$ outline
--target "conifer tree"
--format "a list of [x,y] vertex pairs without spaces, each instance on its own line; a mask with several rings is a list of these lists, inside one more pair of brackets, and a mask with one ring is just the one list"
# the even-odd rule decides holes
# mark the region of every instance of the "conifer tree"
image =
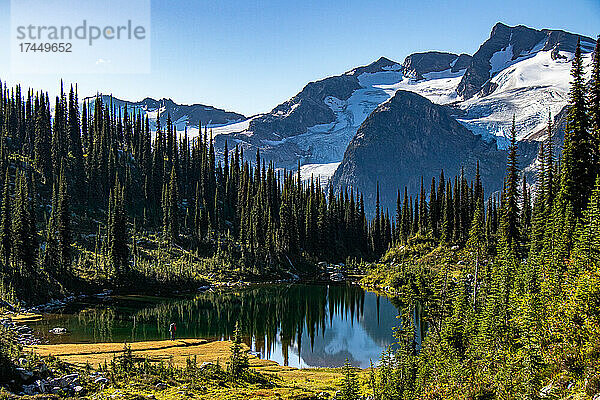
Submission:
[[577,227],[576,234],[576,240],[574,252],[575,259],[580,272],[588,273],[590,269],[596,268],[597,271],[600,271],[600,175],[596,180],[595,186],[592,192],[588,206],[584,213],[583,217]]
[[59,179],[59,185],[57,202],[56,223],[56,232],[58,244],[58,250],[60,262],[60,268],[63,273],[69,271],[71,265],[72,249],[71,251],[72,241],[71,220],[69,196],[67,182],[65,162],[63,161],[61,164]]
[[127,219],[124,204],[124,188],[117,179],[110,195],[109,205],[108,228],[109,254],[118,282],[122,282],[129,272],[129,249],[127,244],[129,240],[127,230]]
[[544,151],[543,164],[544,165],[543,172],[543,181],[545,185],[543,189],[544,205],[544,210],[547,216],[548,216],[552,209],[555,189],[554,180],[554,148],[553,127],[551,115],[549,111],[547,134],[543,147]]
[[30,273],[35,265],[35,242],[32,233],[30,203],[29,193],[24,172],[17,171],[15,186],[15,195],[12,216],[12,248],[11,252],[13,259],[17,265]]
[[357,400],[360,398],[360,394],[358,378],[354,369],[347,358],[342,371],[342,386],[340,392],[340,399],[345,400]]
[[518,191],[518,174],[517,153],[516,132],[515,117],[513,116],[507,165],[507,175],[505,181],[505,187],[502,206],[503,210],[502,215],[504,219],[503,228],[503,233],[508,244],[511,245],[518,245],[520,241],[518,226],[518,205],[517,201]]
[[570,107],[568,112],[561,169],[562,173],[561,181],[564,191],[564,200],[573,206],[575,219],[579,217],[586,205],[594,183],[596,172],[593,157],[591,136],[588,131],[589,125],[586,101],[586,90],[585,81],[580,43],[578,43],[572,64],[571,75],[573,79],[570,92]]
[[520,219],[521,233],[521,237],[526,241],[530,238],[531,225],[531,220],[532,216],[531,203],[530,197],[529,190],[525,176],[523,175],[521,195],[522,193],[522,203]]
[[596,171],[600,171],[600,35],[597,40],[593,55],[589,94],[589,102],[590,125],[591,133],[593,138],[592,143],[592,149],[596,166]]
[[485,255],[486,251],[485,217],[482,200],[479,197],[469,232],[469,237],[466,244],[467,248],[474,254],[475,258],[474,283],[473,296],[473,306],[475,309],[477,297],[477,287],[479,283],[479,271],[481,259]]
[[177,242],[179,235],[179,216],[178,193],[178,186],[177,175],[175,170],[175,166],[172,166],[168,185],[165,184],[163,192],[163,227],[165,236],[170,243]]
[[12,247],[12,216],[11,187],[9,171],[7,168],[5,176],[2,203],[0,226],[0,249],[2,253],[2,259],[6,267],[8,267],[10,259]]
[[51,140],[52,135],[51,131],[50,116],[48,106],[45,102],[45,98],[42,94],[40,97],[40,103],[36,111],[35,130],[34,157],[34,163],[41,173],[45,180],[49,182],[52,176]]
[[235,379],[240,378],[247,370],[249,365],[248,362],[248,358],[246,353],[243,349],[242,344],[241,330],[240,325],[238,320],[235,326],[233,338],[232,343],[230,347],[230,354],[229,363],[227,368],[230,375]]

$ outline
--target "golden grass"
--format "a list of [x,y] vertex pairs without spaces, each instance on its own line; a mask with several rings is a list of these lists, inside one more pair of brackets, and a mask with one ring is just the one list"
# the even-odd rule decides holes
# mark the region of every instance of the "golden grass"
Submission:
[[[220,341],[208,342],[203,339],[178,339],[173,341],[169,340],[137,342],[129,344],[134,357],[147,358],[151,361],[170,361],[176,366],[186,366],[186,359],[195,357],[198,363],[220,361],[223,365],[229,357],[231,341]],[[119,355],[123,350],[125,344],[117,343],[97,343],[93,344],[72,344],[38,345],[27,348],[31,351],[41,356],[55,355],[65,362],[78,365],[84,365],[88,363],[93,366],[112,360],[115,355]],[[255,356],[250,355],[250,366],[259,367],[277,364],[273,362],[260,359]]]

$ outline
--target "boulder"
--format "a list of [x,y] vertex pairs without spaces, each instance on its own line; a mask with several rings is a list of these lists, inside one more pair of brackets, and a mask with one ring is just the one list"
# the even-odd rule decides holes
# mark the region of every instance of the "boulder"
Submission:
[[16,371],[22,381],[26,381],[25,382],[29,380],[33,377],[33,372],[28,371],[23,368],[16,368]]
[[94,381],[94,383],[99,384],[106,384],[108,383],[108,379],[102,376],[98,376]]
[[203,362],[200,366],[199,368],[200,370],[208,368],[213,366],[214,364],[211,362]]
[[59,377],[58,386],[65,388],[79,383],[79,374],[76,373],[74,374],[65,375],[60,378]]
[[37,386],[34,384],[30,384],[32,385],[24,385],[22,389],[23,389],[23,393],[24,393],[27,395],[33,395],[37,393]]

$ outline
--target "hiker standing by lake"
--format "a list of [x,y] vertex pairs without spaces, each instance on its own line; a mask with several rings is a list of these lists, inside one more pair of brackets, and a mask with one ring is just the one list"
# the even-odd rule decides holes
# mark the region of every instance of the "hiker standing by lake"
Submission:
[[175,339],[176,325],[173,321],[169,326],[170,339],[173,340]]

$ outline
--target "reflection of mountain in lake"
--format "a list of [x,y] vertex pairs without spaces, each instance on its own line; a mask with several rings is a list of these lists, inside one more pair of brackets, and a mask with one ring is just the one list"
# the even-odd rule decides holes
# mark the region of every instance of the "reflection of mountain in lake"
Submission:
[[[342,366],[347,358],[353,365],[367,368],[371,359],[375,363],[379,358],[383,349],[392,343],[392,328],[399,325],[399,320],[395,318],[398,313],[396,308],[385,298],[381,298],[373,293],[366,293],[359,315],[353,315],[348,311],[335,310],[330,315],[330,320],[322,334],[315,336],[312,346],[304,345],[301,349],[301,356],[303,363],[308,366]],[[305,344],[309,338],[306,334],[301,338]]]
[[49,316],[36,325],[35,329],[43,334],[55,326],[65,326],[72,334],[59,337],[48,337],[54,343],[102,342],[107,341],[117,342],[165,339],[168,335],[168,327],[171,322],[177,323],[177,337],[188,338],[227,339],[231,337],[236,321],[240,322],[246,343],[263,357],[291,366],[339,366],[348,358],[356,365],[367,366],[370,358],[376,360],[384,348],[393,342],[392,327],[398,325],[397,310],[386,297],[379,297],[356,286],[292,285],[262,285],[231,291],[210,291],[191,298],[167,299],[129,296],[114,298],[108,304],[103,302],[80,304],[62,314]]

